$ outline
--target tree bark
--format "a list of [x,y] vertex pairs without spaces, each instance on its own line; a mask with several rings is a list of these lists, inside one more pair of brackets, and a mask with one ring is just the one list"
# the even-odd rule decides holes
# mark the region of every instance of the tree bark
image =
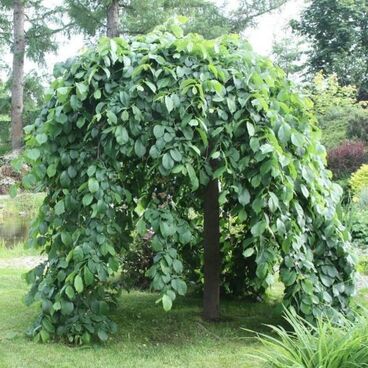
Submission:
[[220,301],[220,270],[221,266],[220,249],[219,200],[219,184],[217,179],[215,179],[210,181],[205,190],[204,197],[204,284],[203,307],[203,317],[205,320],[214,321],[219,319],[220,315],[219,307]]
[[11,99],[11,135],[12,149],[15,150],[21,148],[23,143],[23,124],[22,120],[23,108],[23,95],[24,85],[23,87],[24,71],[25,45],[25,31],[24,27],[25,13],[24,5],[22,0],[14,0],[13,17],[13,33],[14,37],[13,54],[12,76]]
[[119,36],[120,32],[119,27],[119,0],[112,0],[108,8],[107,13],[107,36],[110,37],[115,37]]

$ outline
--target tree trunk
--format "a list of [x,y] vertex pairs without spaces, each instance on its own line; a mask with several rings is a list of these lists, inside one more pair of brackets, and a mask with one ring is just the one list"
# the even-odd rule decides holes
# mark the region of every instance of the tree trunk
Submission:
[[205,190],[204,197],[204,284],[203,307],[203,319],[211,321],[218,320],[220,316],[219,308],[220,298],[220,269],[221,265],[220,250],[220,237],[219,214],[219,184],[217,179],[215,179],[210,181]]
[[23,125],[22,121],[23,107],[23,90],[24,68],[25,46],[25,35],[24,24],[25,12],[24,5],[22,0],[14,0],[13,17],[13,33],[14,37],[13,54],[12,79],[11,96],[11,135],[12,149],[15,150],[22,147],[23,139]]
[[115,37],[119,36],[120,32],[119,31],[119,0],[112,0],[108,8],[107,13],[107,36],[110,37]]

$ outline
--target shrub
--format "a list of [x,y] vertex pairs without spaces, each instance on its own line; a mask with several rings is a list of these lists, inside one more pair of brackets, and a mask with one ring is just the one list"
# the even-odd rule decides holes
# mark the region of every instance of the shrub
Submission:
[[335,179],[340,179],[344,178],[348,176],[353,172],[357,170],[361,165],[367,162],[367,155],[365,145],[361,142],[345,141],[339,146],[333,149],[328,152],[328,167],[333,173]]
[[355,173],[353,173],[350,179],[350,185],[354,194],[358,197],[363,189],[363,188],[368,187],[368,164],[365,164],[360,167]]
[[364,367],[368,366],[368,317],[365,313],[357,317],[356,321],[352,322],[343,317],[339,321],[339,327],[329,320],[319,320],[315,326],[309,323],[300,317],[296,316],[289,312],[287,312],[284,319],[290,324],[292,331],[288,331],[282,327],[270,326],[277,337],[268,336],[263,334],[259,335],[259,339],[266,348],[260,352],[258,358],[265,362],[269,367],[278,368],[296,367],[305,368],[343,368]]
[[365,211],[356,211],[356,212],[352,217],[351,225],[350,227],[350,231],[354,244],[358,246],[363,248],[367,248],[368,246],[368,216],[367,216]]
[[368,275],[368,256],[362,256],[359,260],[357,265],[357,269],[359,273],[361,273],[365,275]]
[[366,143],[368,142],[368,110],[360,107],[355,107],[357,108],[352,109],[352,113],[349,119],[347,130],[347,137],[353,139],[357,139],[362,141]]

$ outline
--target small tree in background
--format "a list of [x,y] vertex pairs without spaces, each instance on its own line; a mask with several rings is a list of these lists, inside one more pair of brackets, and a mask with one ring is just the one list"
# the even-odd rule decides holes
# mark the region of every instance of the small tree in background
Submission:
[[60,6],[51,8],[44,7],[42,0],[3,0],[0,4],[0,21],[2,26],[2,30],[0,34],[0,46],[7,48],[13,53],[11,84],[11,141],[13,150],[21,148],[23,141],[23,125],[24,97],[24,65],[26,57],[37,62],[43,62],[46,53],[57,49],[57,44],[54,37],[57,33],[64,32],[68,32],[73,25],[72,23],[64,23],[64,17],[63,16],[64,8]]

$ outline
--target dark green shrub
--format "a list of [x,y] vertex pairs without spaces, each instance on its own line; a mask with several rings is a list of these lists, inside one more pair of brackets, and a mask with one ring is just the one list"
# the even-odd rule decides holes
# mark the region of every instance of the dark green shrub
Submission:
[[368,248],[368,217],[366,213],[359,212],[358,214],[354,216],[353,221],[351,225],[351,229],[350,229],[353,242],[358,246],[364,248]]
[[353,139],[362,141],[368,144],[368,109],[358,108],[358,107],[351,110],[351,115],[349,116],[347,130],[347,136],[349,139]]

